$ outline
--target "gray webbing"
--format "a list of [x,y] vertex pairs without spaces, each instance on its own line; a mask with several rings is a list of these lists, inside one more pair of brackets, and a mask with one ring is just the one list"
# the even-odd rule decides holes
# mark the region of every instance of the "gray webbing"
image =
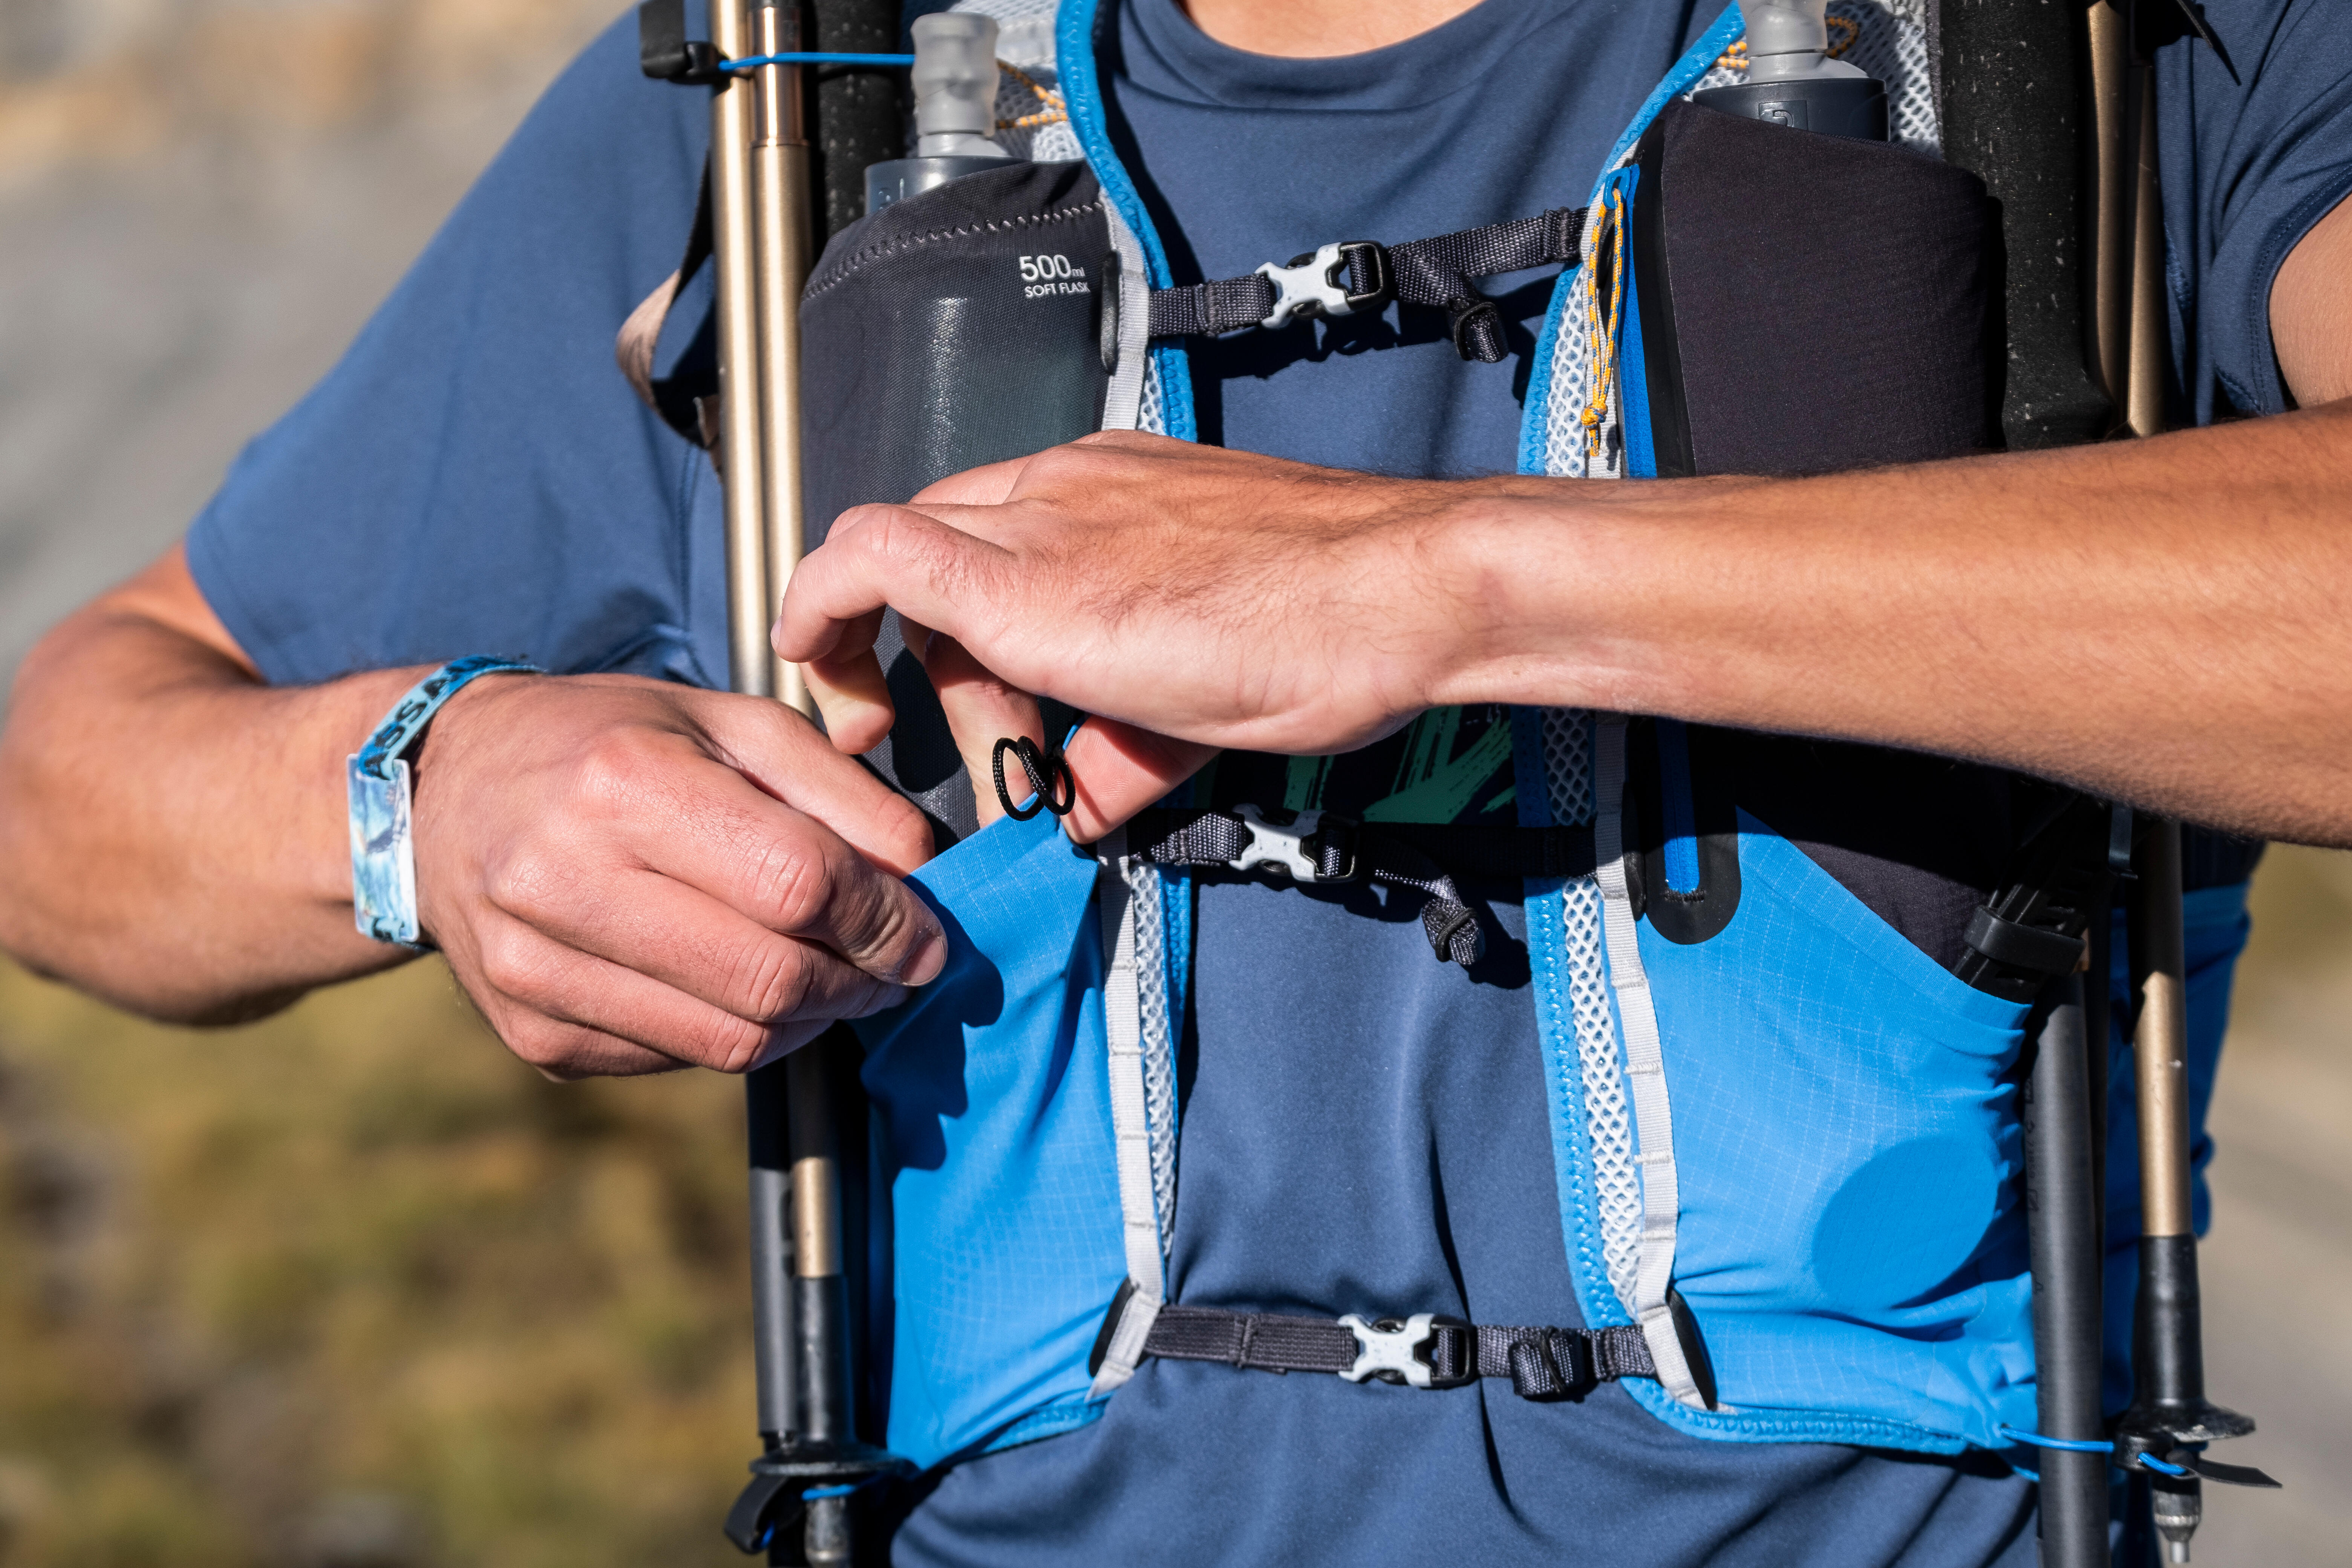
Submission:
[[1107,390],[1100,428],[1106,431],[1139,429],[1149,345],[1150,284],[1145,258],[1139,242],[1123,220],[1113,202],[1106,201],[1101,205],[1118,266],[1116,279],[1102,279],[1097,287],[1117,291],[1108,302],[1116,307],[1117,360]]
[[1134,1290],[1094,1379],[1089,1397],[1100,1397],[1127,1382],[1144,1355],[1144,1344],[1164,1296],[1164,1269],[1146,1084],[1140,989],[1145,983],[1158,984],[1158,976],[1142,974],[1138,959],[1138,897],[1129,879],[1123,830],[1107,836],[1097,847],[1099,863],[1097,889],[1105,963],[1102,1000],[1108,1050],[1109,1089],[1126,1265]]

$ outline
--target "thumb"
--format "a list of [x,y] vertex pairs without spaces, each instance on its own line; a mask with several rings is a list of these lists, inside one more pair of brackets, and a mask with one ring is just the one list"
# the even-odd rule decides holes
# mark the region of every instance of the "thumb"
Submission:
[[1192,776],[1217,752],[1217,747],[1177,740],[1117,721],[1090,717],[1072,739],[1065,755],[1076,787],[1076,805],[1063,823],[1074,842],[1090,843],[1120,826]]

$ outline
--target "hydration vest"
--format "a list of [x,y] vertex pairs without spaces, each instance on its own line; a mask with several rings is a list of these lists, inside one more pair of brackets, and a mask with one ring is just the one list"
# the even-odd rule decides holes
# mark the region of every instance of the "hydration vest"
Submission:
[[[1980,1447],[2032,1468],[2000,1431],[2034,1426],[2034,1376],[2017,1097],[2035,945],[1974,908],[1899,909],[1834,817],[2016,837],[2037,795],[2002,773],[1901,754],[1567,709],[1509,713],[1519,826],[1505,844],[1173,798],[1098,845],[1075,852],[1048,815],[977,826],[945,722],[919,681],[896,682],[900,720],[870,763],[958,840],[913,877],[952,940],[943,976],[894,1011],[859,1023],[876,1184],[870,1358],[887,1386],[888,1447],[924,1468],[1067,1431],[1094,1418],[1150,1355],[1410,1383],[1440,1398],[1483,1376],[1549,1398],[1617,1380],[1659,1421],[1701,1437],[1740,1442],[1836,1442],[1944,1454]],[[1711,182],[1787,131],[1694,107],[1691,92],[1738,81],[1739,12],[1731,5],[1654,88],[1586,189],[1549,215],[1411,247],[1336,241],[1248,279],[1181,289],[1107,132],[1095,53],[1098,0],[966,0],[999,21],[1017,118],[1055,100],[1067,116],[1009,133],[1028,162],[902,200],[835,237],[803,296],[810,364],[849,379],[809,396],[812,524],[861,500],[905,500],[908,480],[1033,448],[945,396],[877,437],[867,412],[896,352],[861,338],[876,311],[903,311],[924,257],[1032,256],[1042,232],[1076,268],[1021,285],[1097,347],[1037,384],[1075,426],[1195,437],[1183,335],[1400,299],[1446,309],[1456,348],[1487,357],[1473,279],[1551,258],[1566,262],[1538,337],[1519,438],[1520,471],[1565,478],[1807,471],[1958,454],[1992,442],[1985,401],[1990,212],[1972,177],[1941,163],[1924,27],[1901,4],[1842,4],[1854,59],[1885,84],[1893,144],[1821,142],[1844,215],[1751,206],[1712,237],[1699,220]],[[1171,1299],[1166,1262],[1178,1180],[1177,1055],[1191,966],[1192,869],[1209,865],[1311,881],[1372,876],[1420,890],[1434,957],[1472,963],[1477,938],[1453,880],[1465,857],[1521,879],[1561,1222],[1582,1327],[1469,1325],[1403,1301],[1330,1301],[1328,1319],[1279,1317]],[[2226,881],[2188,900],[2193,1077],[2210,1084],[2244,921],[2242,888]],[[1811,297],[1761,292],[1736,310],[1727,277],[1777,237],[1837,224],[1852,268]],[[1954,972],[1961,946],[2019,967],[2007,986],[1969,984]],[[933,389],[957,385],[956,339],[943,329],[918,365]],[[2109,1247],[2130,1247],[2130,1180],[2118,1172]],[[985,338],[1004,318],[974,309],[955,328]],[[2116,1121],[2129,1122],[2128,1068],[2117,1074]]]

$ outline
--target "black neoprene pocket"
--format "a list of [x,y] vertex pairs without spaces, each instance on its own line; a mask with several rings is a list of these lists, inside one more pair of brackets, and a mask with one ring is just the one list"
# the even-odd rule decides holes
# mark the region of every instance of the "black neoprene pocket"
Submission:
[[1882,142],[1816,134],[1671,100],[1643,137],[1633,228],[1652,446],[1657,475],[1811,473],[1958,456],[1998,446],[2000,358],[1995,348],[2000,264],[1998,214],[1977,176],[1935,158]]

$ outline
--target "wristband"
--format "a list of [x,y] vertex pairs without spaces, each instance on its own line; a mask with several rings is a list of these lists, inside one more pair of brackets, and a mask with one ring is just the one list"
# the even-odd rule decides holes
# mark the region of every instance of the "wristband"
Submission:
[[412,688],[389,711],[361,751],[346,759],[355,925],[361,933],[380,942],[414,947],[419,945],[412,819],[412,779],[408,756],[442,705],[461,688],[482,676],[505,672],[541,673],[537,666],[493,656],[474,656],[445,663]]

